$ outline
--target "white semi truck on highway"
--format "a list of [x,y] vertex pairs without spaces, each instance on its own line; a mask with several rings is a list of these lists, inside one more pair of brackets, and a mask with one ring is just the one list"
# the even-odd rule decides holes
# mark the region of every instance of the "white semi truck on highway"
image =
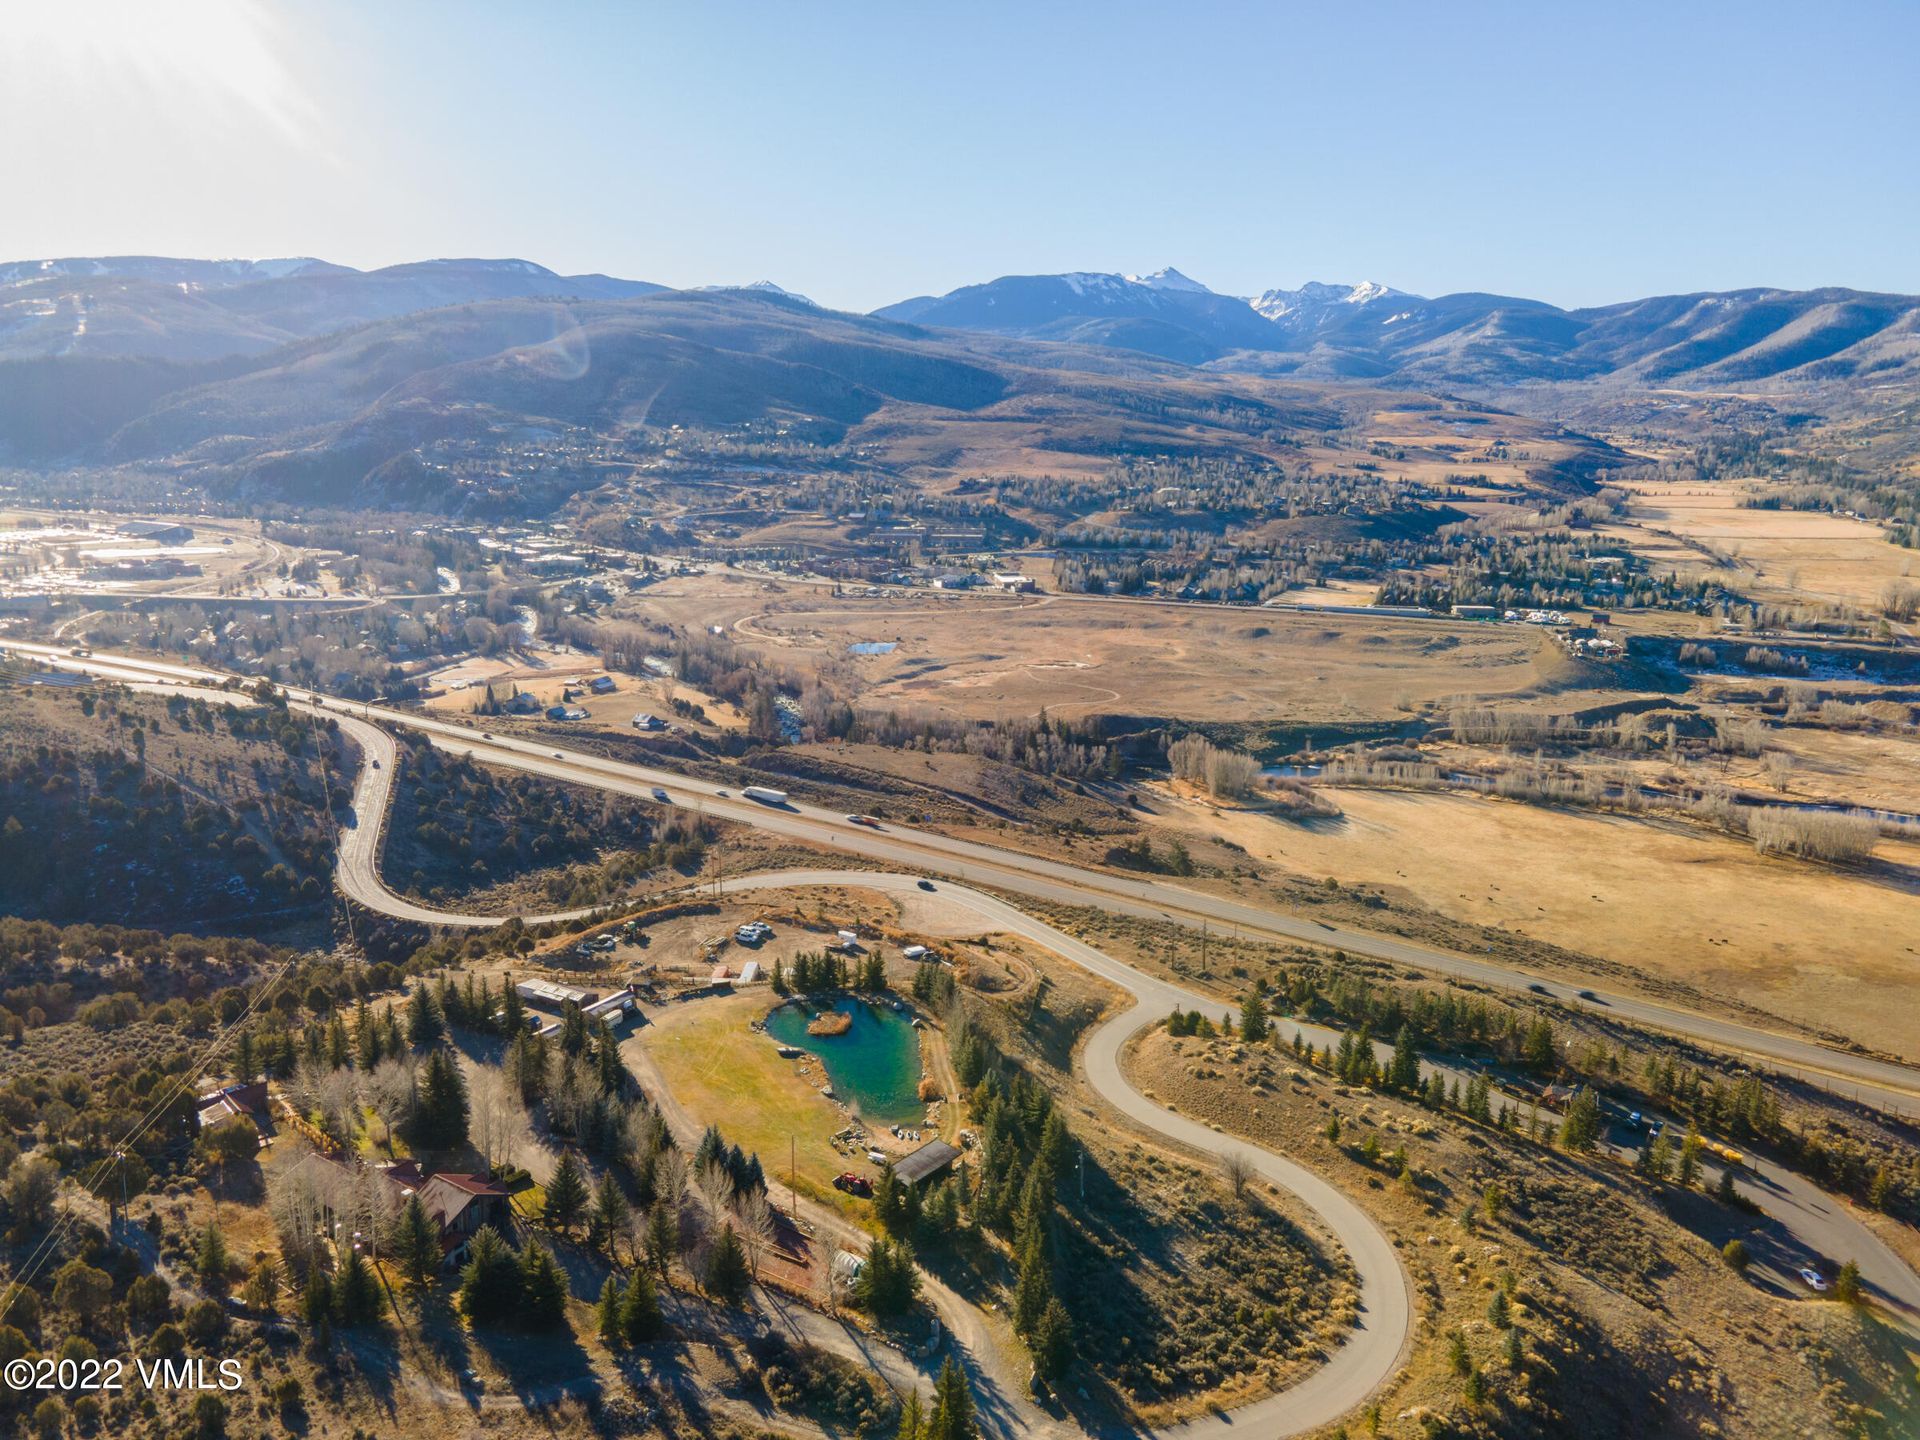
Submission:
[[747,786],[742,789],[741,794],[745,797],[766,805],[778,807],[788,804],[788,796],[786,792],[760,786]]

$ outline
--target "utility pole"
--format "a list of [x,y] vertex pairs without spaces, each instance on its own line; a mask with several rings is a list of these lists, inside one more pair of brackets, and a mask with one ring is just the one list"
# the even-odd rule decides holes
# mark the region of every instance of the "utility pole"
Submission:
[[798,1216],[797,1209],[797,1144],[796,1137],[790,1133],[790,1201],[793,1215],[797,1223]]

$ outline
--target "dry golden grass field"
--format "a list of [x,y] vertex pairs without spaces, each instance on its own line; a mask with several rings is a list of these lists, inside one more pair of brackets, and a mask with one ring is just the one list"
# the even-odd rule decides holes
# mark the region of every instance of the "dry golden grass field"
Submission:
[[[1920,1009],[1910,1001],[1920,977],[1920,894],[1889,879],[1757,855],[1750,843],[1673,821],[1528,805],[1487,797],[1343,788],[1332,793],[1346,814],[1338,820],[1293,823],[1243,811],[1210,812],[1168,801],[1169,816],[1243,845],[1253,854],[1297,873],[1375,884],[1449,917],[1511,931],[1752,1004],[1908,1056],[1920,1056]],[[1912,863],[1920,859],[1914,846],[1882,841],[1882,855]]]
[[[1227,608],[1061,595],[1014,597],[908,592],[890,599],[837,598],[821,587],[777,582],[749,585],[728,577],[686,577],[650,590],[645,609],[659,619],[700,629],[719,624],[740,644],[797,669],[850,665],[861,679],[863,706],[939,710],[976,719],[1049,714],[1168,715],[1199,721],[1283,720],[1330,723],[1387,716],[1456,695],[1517,696],[1548,682],[1564,666],[1559,652],[1538,631],[1450,622],[1308,614],[1277,608]],[[849,657],[848,646],[861,641],[895,642],[886,655]]]
[[1813,601],[1872,609],[1885,585],[1920,571],[1920,557],[1889,542],[1877,524],[1821,512],[1745,508],[1742,501],[1763,492],[1760,484],[1749,481],[1691,481],[1684,484],[1640,483],[1620,486],[1633,497],[1621,533],[1648,563],[1688,571],[1717,571],[1724,582],[1757,599],[1796,602]]

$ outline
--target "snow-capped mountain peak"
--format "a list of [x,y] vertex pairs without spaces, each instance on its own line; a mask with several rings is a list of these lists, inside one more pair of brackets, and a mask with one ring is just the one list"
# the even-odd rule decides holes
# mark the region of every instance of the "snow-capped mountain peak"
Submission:
[[1214,293],[1206,286],[1194,280],[1172,267],[1164,267],[1146,275],[1128,275],[1124,277],[1131,283],[1154,289],[1199,294],[1209,294]]
[[1356,285],[1309,282],[1294,290],[1270,289],[1247,302],[1259,313],[1274,320],[1303,309],[1311,309],[1333,304],[1363,304],[1385,298],[1403,296],[1403,292],[1375,281],[1367,281]]
[[730,291],[776,296],[819,307],[809,297],[787,289],[768,279],[736,285],[704,285],[693,288],[707,292]]

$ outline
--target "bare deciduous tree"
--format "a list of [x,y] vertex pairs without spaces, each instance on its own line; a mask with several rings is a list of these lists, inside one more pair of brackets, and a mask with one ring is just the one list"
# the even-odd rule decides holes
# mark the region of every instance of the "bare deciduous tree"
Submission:
[[1235,1199],[1243,1202],[1254,1175],[1254,1166],[1251,1158],[1244,1151],[1232,1151],[1222,1158],[1223,1175]]
[[502,1070],[495,1067],[479,1067],[470,1078],[468,1090],[470,1138],[492,1171],[506,1163],[518,1163],[532,1141],[531,1122],[514,1086]]
[[1212,795],[1224,798],[1240,798],[1249,793],[1258,774],[1258,762],[1242,752],[1216,748],[1201,735],[1190,734],[1172,743],[1167,750],[1168,763],[1176,777],[1205,785]]
[[1837,863],[1860,863],[1870,856],[1879,838],[1879,824],[1872,816],[1855,812],[1841,813],[1804,810],[1789,806],[1764,806],[1753,811],[1748,819],[1748,829],[1760,854],[1782,853]]
[[394,1153],[394,1133],[410,1121],[417,1103],[417,1070],[410,1055],[383,1059],[366,1077],[362,1087],[363,1101],[382,1122],[386,1147],[390,1156]]
[[1784,793],[1790,788],[1791,778],[1795,767],[1793,757],[1784,751],[1775,750],[1767,753],[1762,762],[1762,769],[1770,784],[1777,790]]
[[756,1189],[744,1197],[736,1208],[738,1220],[736,1228],[745,1249],[754,1278],[758,1281],[760,1260],[773,1246],[777,1231],[773,1210],[764,1190]]

